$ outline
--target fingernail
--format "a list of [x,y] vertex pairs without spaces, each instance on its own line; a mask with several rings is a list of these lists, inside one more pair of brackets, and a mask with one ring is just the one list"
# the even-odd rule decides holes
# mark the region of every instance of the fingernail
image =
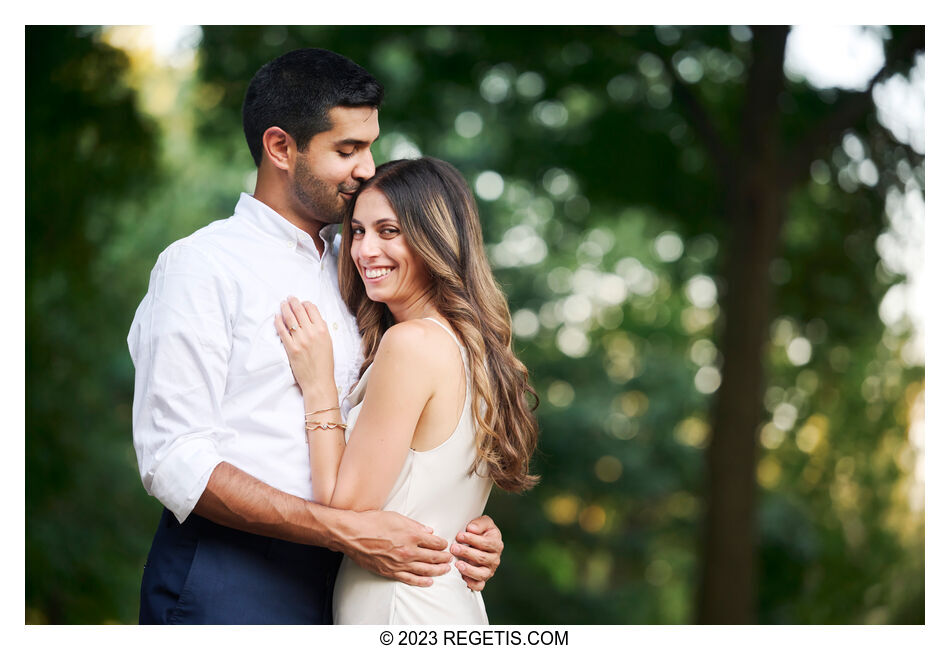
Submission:
[[467,568],[465,563],[460,561],[456,563],[456,567],[461,571]]
[[457,544],[453,544],[450,549],[451,554],[457,554],[460,550],[460,546]]

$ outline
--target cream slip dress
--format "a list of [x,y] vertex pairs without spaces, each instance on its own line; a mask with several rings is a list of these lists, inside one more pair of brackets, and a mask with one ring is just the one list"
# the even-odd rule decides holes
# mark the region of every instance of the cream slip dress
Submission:
[[[469,522],[483,513],[491,487],[490,479],[469,472],[475,457],[475,422],[472,407],[472,381],[466,351],[455,336],[445,325],[433,318],[427,318],[445,330],[459,347],[466,375],[466,395],[459,422],[450,437],[435,448],[420,452],[410,449],[399,475],[382,509],[397,512],[433,528],[435,534],[452,543]],[[334,588],[333,619],[335,624],[489,624],[481,594],[470,590],[453,563],[449,573],[435,578],[430,587],[418,587],[387,579],[365,570],[345,556]],[[352,406],[347,419],[347,440],[360,412],[369,376],[372,370],[372,363],[347,398]]]

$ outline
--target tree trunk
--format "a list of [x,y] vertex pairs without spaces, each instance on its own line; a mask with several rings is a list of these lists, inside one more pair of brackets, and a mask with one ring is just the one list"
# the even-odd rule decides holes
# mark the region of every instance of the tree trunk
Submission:
[[727,287],[723,308],[724,324],[721,341],[723,357],[722,380],[713,412],[712,436],[707,453],[707,506],[697,616],[698,623],[729,624],[755,623],[756,617],[757,548],[756,501],[756,431],[761,418],[764,375],[763,354],[770,319],[771,289],[768,270],[776,252],[787,199],[782,180],[777,98],[784,80],[782,69],[787,28],[758,28],[753,31],[753,60],[750,68],[739,170],[734,176],[737,186],[728,189],[731,233],[725,277]]

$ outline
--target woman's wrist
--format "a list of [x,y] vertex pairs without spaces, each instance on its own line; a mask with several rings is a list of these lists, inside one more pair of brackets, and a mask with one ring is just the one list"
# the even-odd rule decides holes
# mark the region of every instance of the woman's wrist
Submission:
[[334,386],[332,390],[323,389],[319,390],[309,390],[304,392],[304,404],[306,412],[311,412],[317,410],[322,410],[325,412],[331,412],[330,409],[339,409],[339,395]]
[[318,420],[337,419],[341,412],[340,407],[331,401],[327,400],[322,400],[311,404],[305,403],[306,421]]

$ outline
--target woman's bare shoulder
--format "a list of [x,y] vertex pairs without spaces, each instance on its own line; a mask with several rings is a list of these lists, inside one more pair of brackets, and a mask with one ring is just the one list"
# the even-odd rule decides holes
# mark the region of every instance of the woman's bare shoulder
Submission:
[[378,361],[381,356],[404,361],[411,360],[417,363],[416,370],[427,368],[440,371],[451,364],[457,355],[450,354],[458,349],[454,339],[438,324],[428,319],[414,319],[395,324],[384,333],[376,357]]

